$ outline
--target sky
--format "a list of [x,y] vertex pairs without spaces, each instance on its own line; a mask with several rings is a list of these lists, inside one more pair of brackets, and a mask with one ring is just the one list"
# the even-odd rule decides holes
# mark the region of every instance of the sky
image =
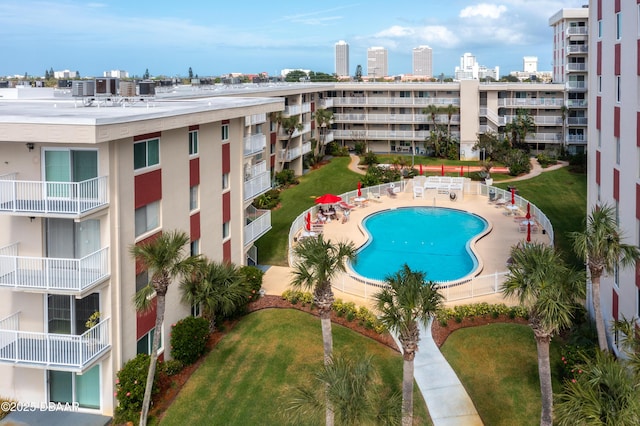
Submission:
[[332,74],[335,70],[335,43],[344,39],[350,46],[350,74],[360,63],[366,75],[366,52],[368,47],[381,46],[388,49],[388,67],[390,75],[411,74],[411,50],[421,44],[433,48],[433,75],[452,75],[464,52],[474,53],[479,64],[491,67],[499,66],[501,75],[523,69],[523,56],[538,56],[538,70],[552,70],[552,31],[548,19],[562,8],[580,7],[589,0],[511,0],[491,1],[449,0],[333,1],[309,2],[282,0],[236,1],[191,0],[186,3],[144,0],[111,0],[100,2],[69,0],[1,0],[0,5],[0,76],[27,75],[42,76],[49,69],[79,71],[81,76],[102,76],[106,70],[125,70],[132,76],[142,76],[147,68],[152,76],[187,76],[189,68],[200,77],[233,73],[253,74],[263,72],[276,76],[283,69],[305,69]]

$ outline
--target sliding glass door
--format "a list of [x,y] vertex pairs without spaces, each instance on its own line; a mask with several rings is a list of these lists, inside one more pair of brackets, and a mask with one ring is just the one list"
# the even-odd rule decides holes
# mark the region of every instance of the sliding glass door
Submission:
[[93,187],[91,186],[84,188],[83,192],[88,192],[81,194],[72,194],[70,186],[63,184],[69,182],[80,182],[97,177],[98,167],[98,152],[94,150],[49,149],[44,149],[44,176],[46,181],[51,183],[47,185],[47,196],[55,198],[67,198],[73,196],[79,196],[85,198],[95,198],[95,194],[90,193],[96,190],[89,189]]

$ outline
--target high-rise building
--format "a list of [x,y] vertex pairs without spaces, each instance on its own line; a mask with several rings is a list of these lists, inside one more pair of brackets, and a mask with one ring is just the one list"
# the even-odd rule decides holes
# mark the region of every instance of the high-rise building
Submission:
[[587,82],[588,74],[587,70],[588,58],[588,32],[589,8],[571,8],[560,10],[549,19],[549,24],[553,29],[553,82],[565,84],[565,104],[566,108],[563,137],[563,143],[570,152],[584,152],[587,142],[587,111],[588,87]]
[[538,57],[532,56],[526,56],[524,57],[523,58],[523,70],[524,72],[533,73],[537,73],[538,59]]
[[413,74],[416,75],[430,77],[433,75],[432,58],[432,49],[428,46],[418,46],[420,47],[413,48],[412,63]]
[[367,50],[367,76],[374,78],[386,77],[388,74],[388,68],[387,49],[380,47],[372,47]]
[[464,53],[460,60],[460,66],[455,68],[455,80],[474,79],[481,79],[490,78],[494,80],[499,80],[499,67],[497,66],[492,69],[482,65],[479,65],[474,54],[469,53]]
[[349,44],[342,40],[341,40],[335,44],[335,74],[339,77],[349,76]]
[[[640,26],[638,20],[638,3],[628,1],[592,1],[589,10],[589,23],[588,28],[591,57],[588,63],[588,86],[592,88],[588,94],[588,167],[588,212],[597,206],[607,205],[614,208],[616,221],[622,232],[622,242],[640,246],[640,182],[638,175],[640,109],[637,55]],[[600,303],[607,331],[609,344],[613,351],[619,354],[618,340],[610,326],[612,320],[636,317],[640,315],[640,267],[624,267],[620,265],[611,273],[606,273],[601,277]],[[578,46],[587,50],[586,41]]]

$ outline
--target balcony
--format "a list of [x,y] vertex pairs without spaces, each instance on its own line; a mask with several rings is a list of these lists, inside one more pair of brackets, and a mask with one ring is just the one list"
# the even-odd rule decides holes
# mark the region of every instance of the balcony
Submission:
[[567,120],[567,125],[574,126],[587,126],[588,122],[588,118],[586,117],[568,117]]
[[297,158],[301,156],[302,154],[302,149],[299,145],[298,147],[288,149],[282,149],[278,151],[278,160],[287,162]]
[[565,83],[565,89],[571,91],[586,91],[587,89],[587,82],[585,81],[569,81]]
[[108,246],[80,259],[73,259],[19,256],[18,249],[18,242],[8,246],[0,248],[0,288],[9,288],[20,291],[61,294],[73,295],[79,297],[89,292],[96,286],[109,278],[109,253]]
[[586,108],[588,104],[587,99],[568,99],[566,104],[568,108]]
[[332,97],[327,99],[320,99],[319,102],[319,106],[321,109],[325,109],[332,108],[334,104]]
[[302,104],[301,112],[303,113],[307,113],[311,112],[311,104],[310,102],[306,102]]
[[568,134],[565,139],[567,143],[580,144],[586,144],[587,142],[587,136],[583,134]]
[[302,110],[302,106],[300,105],[288,105],[284,107],[283,115],[286,116],[292,116],[301,114]]
[[588,35],[588,27],[584,26],[580,27],[581,26],[573,26],[575,27],[571,27],[567,28],[566,33],[567,36],[573,36],[577,35],[584,36]]
[[584,54],[588,53],[588,45],[582,44],[578,45],[567,45],[566,50],[567,54]]
[[265,192],[271,188],[271,182],[270,173],[267,169],[267,163],[263,161],[253,166],[245,175],[244,190],[244,200],[248,201]]
[[302,146],[302,155],[304,155],[311,152],[312,146],[311,142],[304,142]]
[[80,182],[25,181],[16,179],[17,172],[0,176],[0,214],[5,214],[40,217],[79,218],[108,206],[108,178],[104,176],[95,178]]
[[33,367],[46,369],[81,373],[87,370],[104,354],[110,350],[109,317],[103,320],[95,326],[80,335],[59,334],[38,332],[19,331],[19,312],[0,320],[0,362],[12,364],[23,367]]
[[245,126],[249,126],[264,123],[266,122],[266,113],[263,113],[259,114],[254,114],[250,116],[246,116],[245,119]]
[[246,221],[247,223],[244,228],[244,245],[246,246],[254,242],[271,229],[271,210],[258,210],[251,206],[247,209],[246,216]]
[[558,92],[558,96],[561,96],[558,99],[554,98],[502,98],[498,99],[498,106],[503,107],[556,107],[560,108],[564,103],[562,96],[562,92]]
[[565,68],[567,72],[586,72],[587,70],[587,64],[585,63],[570,63],[566,64]]
[[324,143],[325,145],[333,141],[334,141],[334,133],[333,131],[329,131],[324,133]]
[[561,142],[561,133],[531,133],[527,135],[525,141],[529,143],[541,142],[548,143],[557,143]]
[[[294,138],[303,134],[311,132],[311,124],[312,123],[308,122],[303,124],[303,126],[302,130],[298,130],[296,129],[291,136],[291,138]],[[279,134],[279,138],[282,139],[287,139],[290,137],[289,136],[286,132],[286,130],[281,128]]]
[[[401,130],[395,131],[391,130],[334,130],[335,137],[339,139],[350,140],[360,140],[364,139],[371,140],[406,140],[423,141],[430,136],[430,131],[414,131],[410,130],[406,131]],[[451,135],[455,137],[459,137],[459,132],[452,131]]]
[[334,106],[350,106],[348,105],[375,106],[385,105],[392,106],[411,106],[415,105],[419,106],[436,105],[460,105],[460,98],[416,97],[397,98],[383,97],[373,97],[355,96],[353,97],[339,97],[333,98],[334,102]]
[[[562,125],[562,118],[558,116],[529,116],[532,118],[534,125],[541,126],[543,125],[560,126]],[[504,115],[506,116],[499,117],[500,120],[499,125],[504,126],[513,121],[518,116],[514,115]]]
[[266,136],[261,133],[257,134],[251,135],[244,137],[244,156],[250,156],[259,153],[263,152],[266,146]]

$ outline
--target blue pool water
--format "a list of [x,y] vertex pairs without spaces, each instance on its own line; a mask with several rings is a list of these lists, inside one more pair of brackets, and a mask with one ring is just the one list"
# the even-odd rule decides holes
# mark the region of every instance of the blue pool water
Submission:
[[396,272],[406,263],[414,270],[426,272],[426,279],[436,281],[449,281],[461,278],[473,271],[478,265],[477,260],[469,248],[470,240],[485,230],[488,226],[485,220],[473,214],[453,209],[430,207],[411,207],[385,211],[370,215],[362,223],[369,236],[369,240],[358,252],[357,263],[350,265],[360,276],[381,280]]

